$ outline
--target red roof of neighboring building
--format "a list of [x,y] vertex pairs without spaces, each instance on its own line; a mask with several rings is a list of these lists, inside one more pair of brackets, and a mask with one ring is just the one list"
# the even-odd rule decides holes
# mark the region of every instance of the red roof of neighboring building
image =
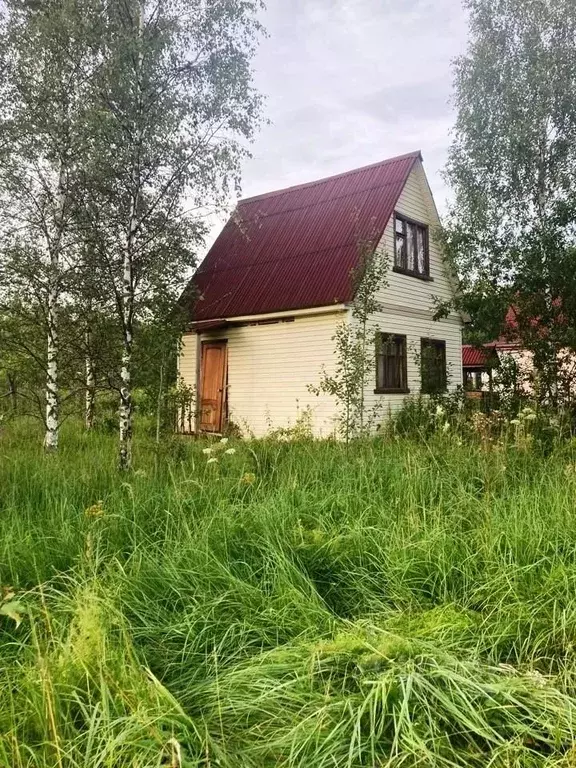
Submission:
[[496,355],[493,349],[479,348],[472,345],[462,345],[462,361],[463,367],[486,367],[494,364]]
[[[511,305],[508,310],[504,321],[503,334],[498,340],[499,344],[519,344],[518,335],[520,310],[516,307]],[[546,325],[542,325],[541,318],[537,316],[531,317],[527,316],[526,310],[524,310],[524,326],[530,327],[534,333],[542,338],[546,338],[549,334],[549,329]],[[556,310],[561,310],[562,304],[561,299],[557,298],[552,301],[552,305]],[[566,320],[561,311],[559,311],[557,316],[555,322],[559,324],[564,324]]]
[[414,164],[422,157],[419,151],[329,178],[242,200],[195,274],[184,296],[196,296],[191,309],[191,319],[195,321],[243,316],[345,303],[353,300],[353,281],[351,273],[359,259],[359,244],[368,240],[376,246],[382,236]]

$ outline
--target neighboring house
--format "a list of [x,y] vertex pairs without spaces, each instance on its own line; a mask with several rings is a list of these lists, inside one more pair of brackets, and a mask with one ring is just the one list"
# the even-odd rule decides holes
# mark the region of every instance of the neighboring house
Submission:
[[[474,361],[486,360],[492,369],[498,366],[507,367],[506,384],[502,380],[502,374],[498,377],[501,381],[493,382],[491,377],[488,387],[488,371],[484,371],[481,376],[483,390],[492,390],[499,394],[505,389],[513,387],[518,394],[533,395],[539,387],[539,374],[535,367],[532,352],[525,348],[519,338],[517,312],[514,306],[510,306],[505,317],[501,336],[497,340],[486,343],[480,348],[467,345],[463,345],[463,372],[465,388],[474,392],[478,383],[478,368],[473,365]],[[558,350],[556,359],[558,378],[556,386],[556,394],[573,400],[576,396],[576,358],[569,349]],[[531,322],[534,332],[544,340],[547,332],[546,327],[541,325],[538,318],[534,318]]]
[[494,369],[499,365],[499,358],[496,348],[492,345],[480,347],[469,345],[462,345],[462,354],[463,380],[465,390],[471,397],[477,393],[491,392],[493,388],[493,375]]
[[385,282],[377,292],[382,309],[371,319],[382,335],[374,353],[374,378],[366,392],[366,409],[380,403],[383,415],[400,407],[407,393],[418,394],[423,386],[452,389],[462,383],[461,346],[461,319],[456,313],[440,321],[433,321],[433,298],[450,299],[453,288],[431,231],[440,221],[424,171],[419,151],[325,179],[242,200],[197,271],[182,299],[190,308],[190,327],[184,338],[179,368],[180,378],[197,392],[197,409],[185,419],[186,430],[221,433],[231,421],[247,435],[262,436],[271,429],[291,427],[306,413],[316,436],[332,435],[338,411],[331,396],[310,394],[309,385],[318,385],[322,368],[333,372],[335,361],[334,335],[338,324],[350,319],[354,285],[352,271],[359,261],[361,245],[368,240],[384,250],[390,260]]

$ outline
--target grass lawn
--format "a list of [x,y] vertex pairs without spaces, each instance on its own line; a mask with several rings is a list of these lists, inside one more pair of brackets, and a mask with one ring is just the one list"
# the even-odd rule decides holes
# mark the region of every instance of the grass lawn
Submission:
[[406,766],[576,766],[573,729],[576,725],[576,446],[564,445],[545,458],[513,447],[489,450],[445,436],[424,441],[373,442],[346,447],[332,443],[229,443],[207,456],[205,443],[174,439],[156,449],[142,437],[135,447],[135,472],[125,478],[115,472],[115,437],[64,429],[60,456],[44,459],[33,427],[6,427],[0,438],[0,768],[222,768]]

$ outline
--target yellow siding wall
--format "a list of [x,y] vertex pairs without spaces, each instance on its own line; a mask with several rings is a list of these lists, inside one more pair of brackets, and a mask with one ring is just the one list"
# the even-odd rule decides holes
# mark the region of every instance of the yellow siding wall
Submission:
[[[308,385],[318,385],[322,364],[330,371],[334,366],[333,338],[337,322],[345,315],[341,312],[295,318],[294,322],[230,327],[222,331],[203,334],[202,340],[228,338],[228,395],[230,419],[237,424],[245,435],[263,436],[272,429],[294,426],[300,415],[307,407],[311,408],[313,429],[317,436],[330,436],[334,430],[335,405],[326,395],[315,396],[308,391]],[[196,334],[185,335],[180,364],[180,375],[188,386],[195,386],[196,356]]]
[[[419,362],[421,338],[432,338],[446,341],[446,358],[449,389],[453,391],[462,381],[461,342],[461,328],[459,322],[438,322],[422,317],[411,317],[382,312],[376,315],[372,325],[382,332],[405,335],[407,339],[407,370],[410,395],[418,395],[420,388],[420,367]],[[407,395],[400,394],[388,395],[374,393],[376,382],[376,371],[374,377],[369,383],[365,393],[365,401],[368,413],[377,406],[377,412],[383,417],[400,408]]]
[[[408,348],[408,384],[411,394],[418,394],[420,387],[420,371],[417,357],[420,353],[420,340],[427,337],[445,341],[449,384],[451,390],[462,384],[461,341],[462,321],[455,313],[445,320],[433,321],[433,295],[447,301],[452,295],[452,286],[446,272],[440,248],[434,240],[433,230],[440,223],[421,163],[418,162],[408,180],[395,210],[417,221],[428,224],[430,228],[430,275],[434,281],[424,281],[414,277],[393,272],[394,254],[394,221],[392,216],[381,243],[389,262],[386,277],[386,286],[382,288],[377,297],[384,310],[374,316],[372,326],[382,332],[406,335]],[[370,382],[365,394],[368,409],[377,406],[384,415],[399,408],[406,395],[378,395],[374,393],[376,375],[374,371],[374,381]]]
[[390,268],[386,277],[388,286],[380,296],[381,301],[407,308],[413,308],[427,311],[431,309],[433,295],[447,301],[452,295],[452,287],[446,273],[441,251],[434,237],[434,229],[440,223],[427,182],[422,163],[418,162],[411,173],[395,209],[399,213],[430,226],[430,272],[433,282],[427,282],[411,276],[395,273],[391,271],[394,261],[394,221],[392,217],[386,229],[381,245],[390,260]]

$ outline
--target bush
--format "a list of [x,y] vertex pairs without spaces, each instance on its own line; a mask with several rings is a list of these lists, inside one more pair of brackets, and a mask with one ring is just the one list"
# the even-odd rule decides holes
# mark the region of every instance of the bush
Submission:
[[439,431],[447,432],[449,428],[456,428],[461,429],[467,418],[477,410],[473,402],[467,399],[462,389],[453,393],[444,395],[422,395],[406,398],[399,410],[390,415],[389,421],[384,426],[384,432],[395,436],[426,438]]

